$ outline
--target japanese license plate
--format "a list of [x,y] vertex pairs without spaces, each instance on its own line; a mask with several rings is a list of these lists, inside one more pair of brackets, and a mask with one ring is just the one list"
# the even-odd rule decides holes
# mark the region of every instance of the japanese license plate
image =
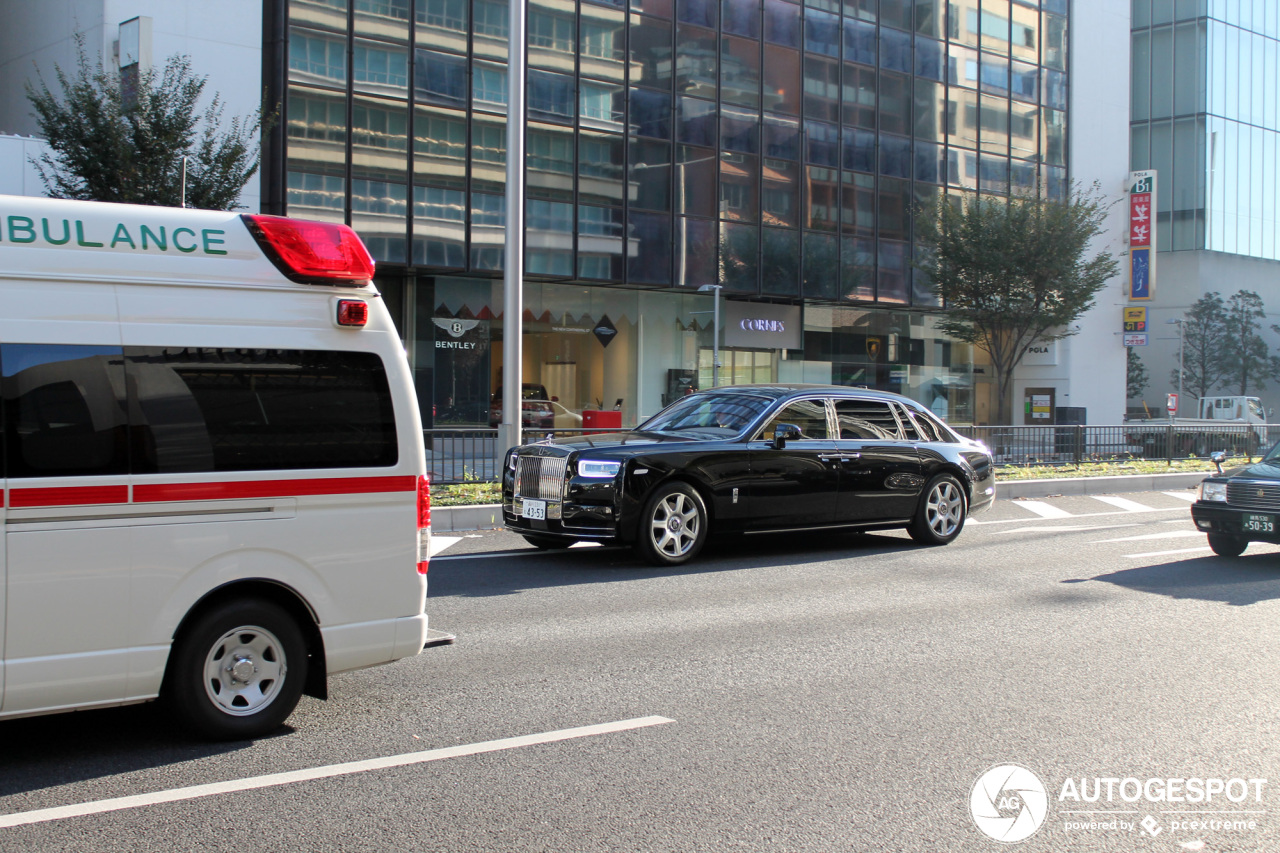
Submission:
[[542,520],[546,520],[546,501],[525,499],[522,504],[521,517],[528,519]]
[[1261,514],[1248,514],[1243,517],[1242,528],[1245,532],[1275,533],[1275,517],[1271,515]]

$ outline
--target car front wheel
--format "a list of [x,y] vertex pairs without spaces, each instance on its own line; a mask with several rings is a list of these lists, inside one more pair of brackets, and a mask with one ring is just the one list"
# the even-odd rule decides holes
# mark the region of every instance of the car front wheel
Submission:
[[913,521],[908,528],[909,535],[918,543],[929,545],[945,545],[955,539],[961,531],[965,522],[967,506],[964,490],[958,481],[951,475],[941,474],[931,480],[927,486]]
[[1208,544],[1215,554],[1226,557],[1238,557],[1244,552],[1249,542],[1243,538],[1221,534],[1207,534]]
[[179,635],[172,652],[163,695],[181,722],[201,736],[217,740],[246,739],[261,736],[278,728],[295,708],[301,696],[307,672],[307,648],[299,626],[289,613],[272,602],[255,599],[234,599],[215,606],[198,615]]
[[637,545],[640,552],[649,562],[662,566],[679,565],[691,559],[699,552],[707,537],[708,525],[705,506],[699,494],[691,487],[682,483],[673,483],[657,489],[645,505]]

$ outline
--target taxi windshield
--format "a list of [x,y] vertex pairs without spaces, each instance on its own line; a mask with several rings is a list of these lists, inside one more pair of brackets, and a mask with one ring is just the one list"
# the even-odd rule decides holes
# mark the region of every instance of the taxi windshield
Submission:
[[769,398],[743,394],[731,394],[708,392],[685,397],[640,425],[638,429],[643,431],[668,432],[696,430],[739,433],[769,406]]

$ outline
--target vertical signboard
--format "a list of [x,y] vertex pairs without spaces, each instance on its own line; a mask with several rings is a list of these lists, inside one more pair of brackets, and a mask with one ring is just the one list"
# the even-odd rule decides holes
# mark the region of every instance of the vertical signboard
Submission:
[[1155,287],[1156,171],[1152,170],[1130,172],[1129,203],[1128,209],[1129,219],[1128,241],[1129,245],[1129,300],[1152,300]]

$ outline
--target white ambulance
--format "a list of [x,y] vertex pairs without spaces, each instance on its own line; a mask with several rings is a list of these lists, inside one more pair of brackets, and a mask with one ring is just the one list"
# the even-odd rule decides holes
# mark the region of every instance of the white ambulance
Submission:
[[0,719],[163,699],[190,729],[213,738],[251,738],[280,726],[303,694],[326,697],[326,675],[414,656],[425,646],[429,499],[418,407],[402,343],[371,279],[374,264],[354,232],[344,226],[256,215],[0,196],[0,461],[4,492],[0,585]]

